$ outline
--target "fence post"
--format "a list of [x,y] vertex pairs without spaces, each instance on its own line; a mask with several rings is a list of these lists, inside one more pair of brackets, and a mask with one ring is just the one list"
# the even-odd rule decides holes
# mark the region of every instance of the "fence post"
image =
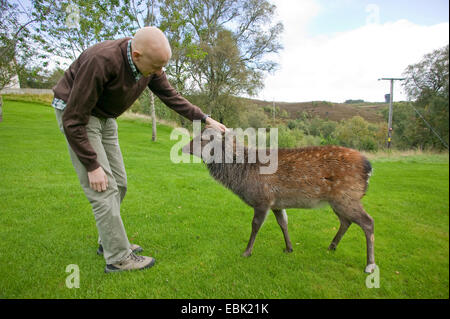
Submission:
[[149,91],[149,93],[151,98],[150,100],[151,104],[151,108],[152,126],[152,141],[156,141],[157,137],[156,117],[155,112],[155,106],[154,95],[152,91]]

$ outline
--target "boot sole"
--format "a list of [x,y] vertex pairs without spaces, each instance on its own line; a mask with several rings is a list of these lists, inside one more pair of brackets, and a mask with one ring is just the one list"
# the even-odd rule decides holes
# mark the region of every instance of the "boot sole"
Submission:
[[147,265],[141,268],[131,269],[122,269],[118,268],[114,269],[108,268],[108,266],[105,267],[105,273],[109,273],[118,272],[127,271],[142,270],[150,268],[155,264],[156,260],[153,258],[152,257],[152,261]]

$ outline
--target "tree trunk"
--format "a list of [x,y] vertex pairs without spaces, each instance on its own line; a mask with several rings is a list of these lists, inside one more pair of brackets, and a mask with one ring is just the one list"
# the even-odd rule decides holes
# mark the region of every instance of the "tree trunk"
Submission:
[[152,123],[152,141],[156,141],[157,137],[156,121],[155,108],[154,99],[154,95],[150,90],[151,111]]

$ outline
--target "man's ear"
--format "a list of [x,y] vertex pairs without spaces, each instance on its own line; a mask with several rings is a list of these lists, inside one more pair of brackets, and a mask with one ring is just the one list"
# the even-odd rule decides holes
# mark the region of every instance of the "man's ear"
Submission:
[[142,56],[141,52],[137,50],[133,50],[135,51],[132,51],[132,57],[135,59],[139,60]]

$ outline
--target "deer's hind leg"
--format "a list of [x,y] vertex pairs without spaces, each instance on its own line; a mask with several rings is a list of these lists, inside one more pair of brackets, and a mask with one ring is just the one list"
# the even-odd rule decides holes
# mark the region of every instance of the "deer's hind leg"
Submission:
[[374,220],[364,209],[359,200],[350,200],[343,202],[329,202],[335,212],[338,216],[341,222],[341,226],[330,246],[331,248],[335,247],[351,223],[356,223],[361,227],[365,234],[366,240],[367,262],[365,272],[371,273],[375,269],[374,246]]
[[286,247],[284,251],[288,253],[293,251],[292,245],[288,232],[288,218],[285,209],[279,210],[281,209],[272,209],[272,210],[283,233],[285,241]]

